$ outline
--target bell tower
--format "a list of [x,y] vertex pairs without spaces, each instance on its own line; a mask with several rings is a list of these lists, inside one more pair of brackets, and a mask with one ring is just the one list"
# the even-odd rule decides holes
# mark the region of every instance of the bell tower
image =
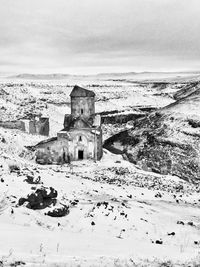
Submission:
[[85,118],[90,118],[90,117],[95,115],[95,96],[94,92],[91,91],[83,88],[76,85],[73,89],[70,95],[71,99],[71,113],[72,117],[76,118],[81,116]]

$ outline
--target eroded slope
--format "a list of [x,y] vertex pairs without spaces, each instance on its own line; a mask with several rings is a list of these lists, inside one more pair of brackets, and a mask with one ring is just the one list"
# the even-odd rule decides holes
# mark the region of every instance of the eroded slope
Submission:
[[133,128],[120,133],[106,140],[104,146],[114,152],[124,154],[124,156],[132,162],[141,166],[141,168],[160,173],[167,174],[167,173],[176,175],[184,179],[195,181],[200,179],[200,98],[200,86],[190,87],[190,90],[185,97],[185,89],[181,98],[181,91],[178,100],[174,103],[153,113],[146,117],[135,121]]

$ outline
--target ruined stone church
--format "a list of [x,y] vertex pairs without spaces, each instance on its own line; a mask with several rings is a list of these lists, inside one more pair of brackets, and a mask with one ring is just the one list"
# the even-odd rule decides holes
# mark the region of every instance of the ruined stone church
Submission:
[[50,138],[39,143],[35,146],[36,152],[36,161],[41,164],[58,164],[67,163],[76,160],[91,159],[96,160],[100,160],[103,152],[102,147],[102,138],[101,119],[100,115],[95,115],[95,93],[91,91],[75,85],[70,95],[71,101],[71,114],[66,114],[64,118],[64,128],[57,133],[57,137]]

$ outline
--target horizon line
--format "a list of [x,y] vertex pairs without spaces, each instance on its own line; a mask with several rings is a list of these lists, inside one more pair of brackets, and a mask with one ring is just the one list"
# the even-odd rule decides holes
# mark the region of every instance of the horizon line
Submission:
[[200,70],[196,69],[198,70],[185,70],[163,71],[126,71],[122,72],[118,71],[108,72],[102,72],[83,74],[74,73],[66,72],[36,72],[17,72],[19,73],[11,72],[4,72],[6,73],[0,72],[0,75],[9,75],[11,78],[11,76],[30,75],[38,76],[47,75],[60,75],[79,76],[91,76],[104,75],[111,74],[109,75],[115,74],[113,75],[122,74],[133,74],[158,73],[162,74],[169,73],[167,74],[184,73],[200,73]]

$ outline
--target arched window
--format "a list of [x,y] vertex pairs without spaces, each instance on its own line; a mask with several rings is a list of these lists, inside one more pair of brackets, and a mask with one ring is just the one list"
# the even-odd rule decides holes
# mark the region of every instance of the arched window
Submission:
[[81,109],[81,114],[83,114],[83,109]]
[[82,136],[79,136],[79,141],[82,141]]

